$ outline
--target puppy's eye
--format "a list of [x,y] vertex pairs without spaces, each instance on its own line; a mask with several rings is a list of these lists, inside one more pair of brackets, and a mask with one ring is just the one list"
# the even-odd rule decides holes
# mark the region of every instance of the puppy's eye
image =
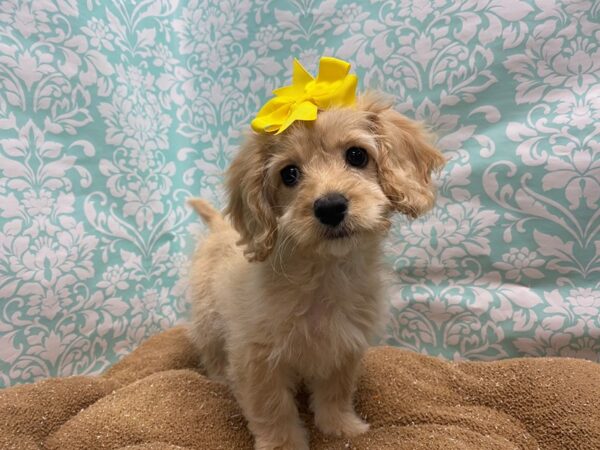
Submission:
[[367,152],[363,148],[357,147],[350,147],[346,152],[346,160],[348,164],[354,167],[360,168],[364,168],[368,163],[368,156]]
[[287,186],[293,186],[297,184],[300,178],[301,173],[299,168],[294,165],[288,165],[282,169],[280,173],[283,183]]

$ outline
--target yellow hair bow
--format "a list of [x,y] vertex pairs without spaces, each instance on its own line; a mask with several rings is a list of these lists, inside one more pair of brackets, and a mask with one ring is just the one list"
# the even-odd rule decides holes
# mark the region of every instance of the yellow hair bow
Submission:
[[357,76],[349,73],[350,63],[331,57],[321,57],[319,64],[319,72],[316,79],[310,75],[297,59],[294,59],[292,84],[273,91],[274,97],[265,104],[251,123],[253,130],[259,133],[281,133],[297,120],[308,121],[316,120],[318,111],[334,107],[352,106],[355,102],[355,94],[357,83]]

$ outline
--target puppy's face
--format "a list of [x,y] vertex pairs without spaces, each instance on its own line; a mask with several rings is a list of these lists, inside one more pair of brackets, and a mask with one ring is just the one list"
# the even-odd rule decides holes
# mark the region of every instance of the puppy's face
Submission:
[[315,249],[318,253],[344,253],[366,235],[385,232],[389,225],[388,214],[391,205],[379,181],[377,168],[378,146],[372,123],[367,115],[350,109],[322,111],[314,124],[299,123],[286,133],[272,140],[273,151],[267,165],[266,181],[273,208],[278,220],[277,230],[281,240],[289,245]]
[[439,152],[431,146],[420,126],[394,111],[379,98],[366,96],[358,100],[357,107],[322,111],[314,123],[298,122],[280,135],[252,135],[234,160],[229,170],[227,184],[231,198],[227,210],[246,247],[246,255],[251,260],[264,260],[278,243],[323,254],[342,255],[369,236],[384,234],[389,227],[389,216],[395,210],[415,217],[432,207],[434,197],[430,177],[431,171],[441,166],[444,160]]

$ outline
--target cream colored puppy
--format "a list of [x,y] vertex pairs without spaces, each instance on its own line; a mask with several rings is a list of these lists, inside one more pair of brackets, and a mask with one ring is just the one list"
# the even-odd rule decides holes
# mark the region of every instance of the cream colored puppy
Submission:
[[190,203],[212,230],[196,252],[191,271],[191,293],[193,312],[190,334],[201,353],[202,363],[208,375],[229,384],[242,409],[255,440],[255,449],[308,449],[307,436],[295,404],[295,389],[302,381],[310,391],[316,426],[326,434],[351,437],[367,431],[368,425],[354,412],[352,399],[361,357],[377,331],[383,315],[381,244],[390,225],[389,217],[395,210],[415,218],[431,208],[435,197],[430,174],[445,162],[419,125],[396,112],[380,97],[365,94],[354,107],[321,111],[315,123],[297,122],[280,135],[251,134],[228,169],[227,180],[229,199],[226,212],[231,224],[205,202],[194,198]]

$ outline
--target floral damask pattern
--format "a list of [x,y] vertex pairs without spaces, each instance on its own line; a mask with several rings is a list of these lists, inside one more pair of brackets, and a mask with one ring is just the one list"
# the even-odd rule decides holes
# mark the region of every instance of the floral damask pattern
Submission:
[[185,198],[195,194],[222,205],[221,177],[250,121],[273,88],[285,83],[294,56],[313,71],[320,55],[334,55],[351,61],[365,88],[379,88],[394,95],[399,111],[431,124],[450,163],[438,177],[439,197],[436,208],[426,217],[411,222],[399,217],[386,251],[396,276],[390,293],[390,319],[382,342],[449,358],[491,359],[521,355],[560,355],[600,360],[600,211],[600,3],[588,1],[514,0],[370,0],[253,1],[175,0],[119,2],[56,0],[0,0],[0,371],[0,387],[48,376],[91,373],[104,369],[146,337],[185,318],[187,259],[201,226],[184,205]]

